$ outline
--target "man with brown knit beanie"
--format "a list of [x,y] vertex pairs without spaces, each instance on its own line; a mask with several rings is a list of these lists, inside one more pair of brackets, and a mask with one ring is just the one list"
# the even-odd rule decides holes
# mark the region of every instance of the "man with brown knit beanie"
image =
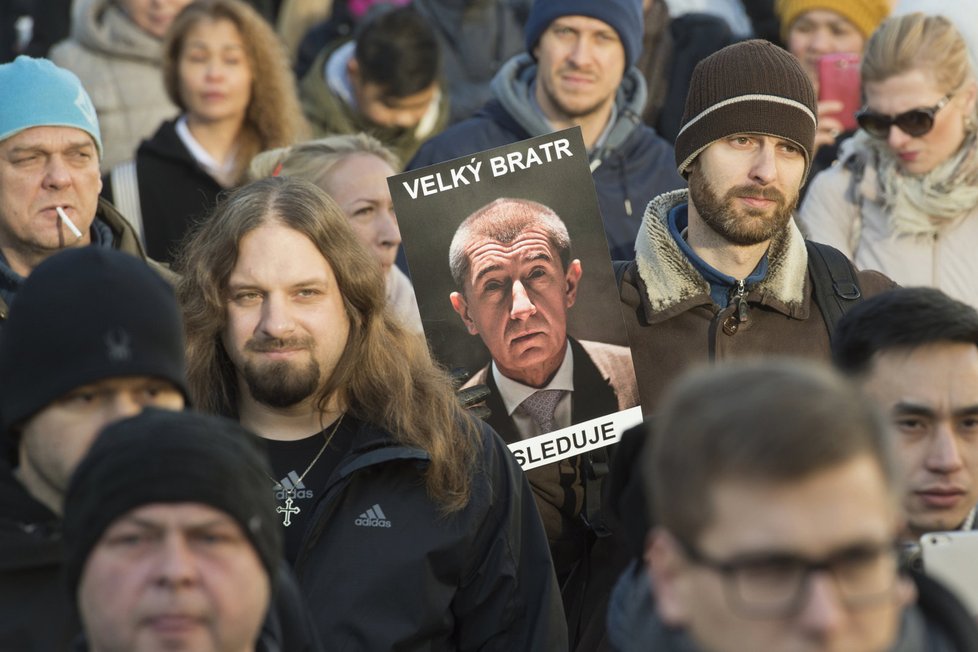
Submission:
[[829,338],[835,319],[860,297],[875,294],[894,284],[877,272],[856,272],[836,250],[806,242],[792,219],[798,197],[811,165],[816,124],[816,96],[810,80],[795,57],[767,41],[753,40],[730,45],[700,62],[693,74],[676,148],[677,170],[688,179],[689,188],[654,197],[647,207],[636,243],[636,259],[623,269],[621,295],[644,411],[652,414],[664,388],[691,363],[763,355],[787,355],[829,359]]

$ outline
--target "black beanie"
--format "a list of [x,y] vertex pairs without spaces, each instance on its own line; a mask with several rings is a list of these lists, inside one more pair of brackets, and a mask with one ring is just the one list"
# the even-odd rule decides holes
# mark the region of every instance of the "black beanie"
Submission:
[[230,419],[187,411],[173,411],[150,408],[137,415],[112,424],[101,433],[73,474],[65,497],[64,516],[65,570],[71,596],[75,597],[86,560],[106,529],[116,520],[136,508],[153,503],[202,503],[227,514],[237,522],[254,547],[266,570],[273,587],[282,554],[282,528],[278,521],[270,471],[264,455],[260,452],[257,437]]
[[795,57],[769,41],[754,39],[727,46],[699,62],[692,74],[681,127],[675,143],[675,154],[678,171],[684,175],[689,165],[704,149],[717,140],[738,133],[759,133],[789,140],[802,148],[805,158],[805,179],[808,174],[813,156],[817,117],[817,100],[811,81]]
[[609,25],[617,32],[624,48],[626,70],[635,63],[641,53],[644,27],[642,0],[534,0],[525,27],[525,39],[526,51],[535,58],[533,51],[544,32],[554,20],[562,16],[581,15],[597,19]]
[[182,322],[172,287],[143,261],[129,254],[93,245],[58,252],[36,267],[18,291],[10,307],[10,315],[0,332],[0,436],[10,435],[11,428],[77,387],[108,378],[131,376],[151,376],[169,381],[187,397]]

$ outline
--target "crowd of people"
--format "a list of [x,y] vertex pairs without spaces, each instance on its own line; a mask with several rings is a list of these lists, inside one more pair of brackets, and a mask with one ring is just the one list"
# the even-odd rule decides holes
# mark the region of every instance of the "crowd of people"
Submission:
[[[698,3],[675,0],[337,0],[312,9],[304,0],[75,0],[59,33],[59,10],[18,0],[0,17],[2,33],[19,35],[0,62],[0,650],[15,652],[284,652],[424,650],[973,652],[978,649],[978,600],[930,575],[920,542],[931,533],[978,530],[978,295],[971,286],[978,230],[978,86],[971,0],[949,10],[910,0],[782,0]],[[569,127],[580,128],[614,273],[626,346],[582,338],[567,319],[585,273],[562,215],[535,200],[500,196],[461,220],[448,252],[453,314],[489,351],[490,362],[461,376],[437,362],[427,342],[388,184],[391,176]],[[527,470],[509,446],[619,410],[639,408],[645,419],[612,444]],[[826,94],[824,56],[858,59],[860,108]]]

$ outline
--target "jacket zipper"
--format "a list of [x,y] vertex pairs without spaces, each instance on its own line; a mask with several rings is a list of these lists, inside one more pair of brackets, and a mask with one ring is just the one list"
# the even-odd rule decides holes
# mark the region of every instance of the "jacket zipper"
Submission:
[[[736,317],[739,323],[745,323],[748,319],[749,304],[746,299],[747,289],[745,280],[738,280],[728,306],[734,305]],[[708,335],[709,339],[708,344],[708,360],[713,363],[716,359],[716,348],[718,332],[727,317],[727,308],[717,310],[714,317],[711,321]]]
[[745,280],[738,280],[736,290],[730,301],[736,303],[736,310],[737,318],[739,323],[745,323],[748,319],[748,304],[746,300],[746,289]]

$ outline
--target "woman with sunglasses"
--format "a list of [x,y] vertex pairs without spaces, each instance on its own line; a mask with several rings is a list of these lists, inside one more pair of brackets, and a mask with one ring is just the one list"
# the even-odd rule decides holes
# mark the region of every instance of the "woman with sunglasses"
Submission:
[[837,159],[839,143],[853,134],[851,116],[842,116],[846,109],[842,101],[833,98],[829,83],[821,87],[820,67],[830,55],[860,55],[872,33],[890,13],[892,0],[776,0],[774,8],[780,22],[780,36],[786,49],[799,60],[819,94],[818,111],[818,126],[815,137],[816,154],[811,164],[812,175],[830,166]]
[[947,18],[917,13],[889,18],[868,42],[861,69],[865,105],[857,114],[860,131],[840,148],[839,163],[816,176],[798,215],[803,228],[812,240],[827,243],[847,253],[859,269],[877,269],[904,286],[931,286],[978,307],[978,255],[978,158],[976,100],[978,90],[964,40]]

